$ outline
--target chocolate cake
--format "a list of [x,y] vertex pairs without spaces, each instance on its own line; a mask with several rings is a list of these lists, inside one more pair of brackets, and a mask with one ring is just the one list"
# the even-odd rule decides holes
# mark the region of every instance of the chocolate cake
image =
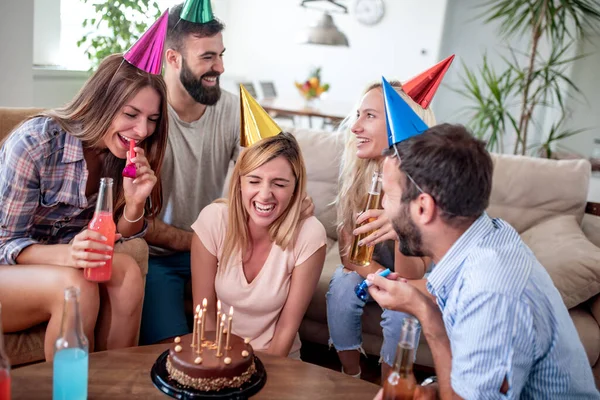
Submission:
[[[225,340],[223,340],[221,355],[217,355],[216,332],[205,332],[205,339],[202,343],[202,351],[198,354],[197,345],[192,346],[192,333],[176,339],[169,351],[166,363],[166,367],[170,377],[182,385],[203,391],[216,391],[228,388],[235,388],[239,387],[249,380],[255,371],[254,354],[249,341],[232,334],[229,340],[229,349],[225,349]],[[228,334],[223,334],[225,339]]]

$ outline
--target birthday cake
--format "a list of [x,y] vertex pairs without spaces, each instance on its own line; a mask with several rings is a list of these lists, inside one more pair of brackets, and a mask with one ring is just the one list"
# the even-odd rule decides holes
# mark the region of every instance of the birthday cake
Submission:
[[[194,334],[189,334],[176,339],[169,351],[166,363],[166,367],[170,377],[182,385],[203,391],[217,391],[228,388],[238,388],[250,379],[256,369],[254,362],[254,353],[249,341],[232,334],[227,342],[226,338],[230,333],[223,334],[220,350],[216,339],[217,333],[213,331],[205,333],[205,340],[201,340],[201,351],[196,344],[192,345]],[[229,346],[225,346],[228,341]]]

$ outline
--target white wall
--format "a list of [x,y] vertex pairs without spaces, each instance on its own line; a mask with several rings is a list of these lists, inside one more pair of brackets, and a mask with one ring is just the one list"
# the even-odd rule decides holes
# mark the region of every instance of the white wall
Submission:
[[3,0],[0,5],[0,106],[16,107],[31,106],[33,94],[33,80],[31,67],[33,63],[33,13],[34,5],[33,0]]
[[573,129],[590,128],[579,134],[563,140],[561,144],[565,147],[573,151],[586,157],[590,157],[594,144],[594,138],[600,139],[600,80],[598,77],[598,70],[600,66],[600,35],[590,35],[589,40],[579,42],[579,54],[588,56],[575,62],[573,67],[572,78],[574,82],[580,89],[585,98],[581,101],[576,101],[573,99],[568,99],[568,103],[573,111],[572,118],[566,127]]
[[33,100],[32,104],[34,107],[53,108],[60,106],[71,100],[83,85],[88,77],[88,72],[79,71],[56,70],[41,68],[35,68],[33,71]]
[[293,82],[305,80],[312,66],[322,66],[322,79],[331,85],[327,100],[354,104],[368,83],[380,80],[382,75],[389,79],[406,80],[440,60],[439,47],[446,4],[446,0],[385,0],[386,13],[382,21],[374,26],[365,26],[356,21],[352,8],[353,1],[344,1],[350,10],[349,14],[332,13],[336,25],[348,38],[351,47],[335,47],[315,45],[301,45],[295,43],[297,33],[319,15],[317,11],[300,7],[300,0],[219,0],[227,4],[226,15],[216,15],[227,23],[224,35],[227,50],[225,58],[225,77],[234,80],[273,80],[281,97],[300,97]]

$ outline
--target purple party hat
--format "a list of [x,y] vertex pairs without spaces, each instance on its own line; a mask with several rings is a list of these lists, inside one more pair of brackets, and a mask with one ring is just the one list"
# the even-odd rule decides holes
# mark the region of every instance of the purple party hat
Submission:
[[168,20],[168,8],[161,16],[122,57],[131,64],[144,71],[156,75],[161,74],[162,68],[163,49],[167,30]]

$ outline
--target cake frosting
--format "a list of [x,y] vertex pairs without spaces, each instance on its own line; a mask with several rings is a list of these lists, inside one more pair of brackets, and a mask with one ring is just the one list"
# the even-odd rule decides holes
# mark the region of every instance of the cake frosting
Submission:
[[228,388],[235,388],[239,387],[249,380],[256,369],[254,362],[254,353],[249,341],[232,334],[229,340],[229,348],[225,349],[224,343],[221,355],[217,355],[216,332],[205,332],[205,339],[202,343],[202,351],[198,354],[196,347],[192,347],[192,333],[176,339],[170,348],[166,363],[166,367],[170,377],[183,386],[203,391],[216,391]]

